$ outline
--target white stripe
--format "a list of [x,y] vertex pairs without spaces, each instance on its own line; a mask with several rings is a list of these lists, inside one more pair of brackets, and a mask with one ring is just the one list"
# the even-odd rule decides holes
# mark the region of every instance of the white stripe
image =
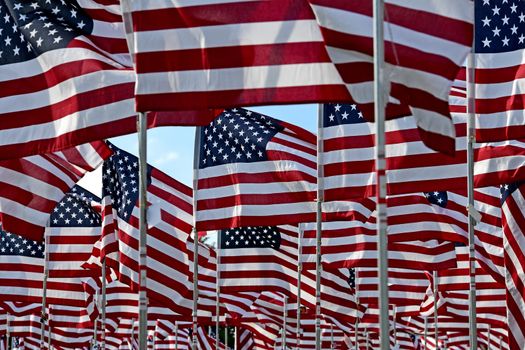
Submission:
[[[303,64],[294,64],[232,68],[228,68],[208,70],[194,70],[152,73],[143,73],[139,75],[142,82],[151,82],[150,84],[137,86],[137,95],[171,92],[180,93],[202,91],[242,90],[264,88],[293,87],[315,85],[323,85],[342,84],[342,80],[337,74],[335,67],[332,63],[307,63]],[[268,77],[262,80],[261,77]]]

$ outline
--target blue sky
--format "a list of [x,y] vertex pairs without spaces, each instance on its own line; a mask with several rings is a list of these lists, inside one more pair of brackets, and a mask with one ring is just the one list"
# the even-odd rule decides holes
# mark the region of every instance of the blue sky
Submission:
[[[179,181],[191,187],[192,183],[193,154],[195,127],[161,127],[148,130],[148,163],[163,171]],[[285,105],[279,106],[245,107],[254,111],[268,115],[275,118],[295,124],[313,132],[317,131],[317,122],[318,104],[306,104],[304,105]],[[136,155],[138,151],[138,138],[136,133],[124,136],[110,139],[116,146]],[[99,196],[101,187],[100,170],[87,176],[80,184]]]

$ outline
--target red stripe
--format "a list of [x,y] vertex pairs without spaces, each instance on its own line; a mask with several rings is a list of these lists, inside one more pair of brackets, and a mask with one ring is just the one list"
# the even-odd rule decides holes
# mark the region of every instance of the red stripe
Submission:
[[138,74],[148,73],[176,71],[218,69],[244,67],[263,66],[309,63],[331,62],[323,43],[288,43],[284,44],[252,45],[246,45],[235,47],[217,47],[156,52],[145,52],[136,55],[137,69]]
[[[295,203],[299,206],[307,206],[309,202],[314,203],[315,192],[290,192],[288,193],[264,194],[236,194],[229,196],[225,196],[218,198],[202,200],[198,200],[197,205],[197,209],[202,212],[202,211],[240,206],[261,205],[293,204]],[[234,228],[239,226],[230,226]],[[228,210],[235,210],[232,208]],[[264,216],[260,218],[263,220]]]
[[489,99],[489,98],[480,99],[476,99],[476,113],[483,114],[489,114],[507,111],[516,110],[523,110],[525,107],[525,94],[514,94],[512,95]]
[[249,1],[230,3],[209,4],[197,6],[177,7],[165,7],[160,9],[134,12],[132,15],[134,30],[136,32],[169,29],[187,28],[227,24],[264,22],[314,19],[313,13],[307,3],[303,1],[282,0],[278,2],[268,1]]
[[[316,183],[316,178],[303,172],[296,170],[291,170],[284,172],[262,172],[253,174],[241,172],[239,168],[238,172],[228,175],[215,176],[213,177],[198,179],[198,190],[206,189],[210,189],[238,184],[254,184],[277,183],[282,183],[304,181],[312,183]],[[309,198],[309,195],[308,195],[302,198]]]
[[288,215],[273,215],[269,217],[245,216],[238,216],[225,218],[221,219],[201,221],[197,222],[197,230],[212,230],[236,227],[270,225],[291,224],[297,224],[303,222],[311,222],[315,221],[315,213],[309,213],[303,214],[297,213],[292,216]]
[[478,84],[487,84],[508,83],[520,79],[525,78],[525,65],[516,65],[512,66],[508,66],[499,68],[477,68],[475,72],[475,82]]

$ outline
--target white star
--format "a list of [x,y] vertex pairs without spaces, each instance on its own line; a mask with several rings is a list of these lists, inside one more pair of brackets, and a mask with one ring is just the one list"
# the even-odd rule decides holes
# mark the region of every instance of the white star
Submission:
[[491,18],[490,20],[486,15],[485,19],[482,19],[483,25],[484,26],[488,26],[490,27]]
[[483,5],[490,5],[490,0],[483,0]]
[[493,31],[493,35],[495,36],[499,36],[501,31],[496,25],[495,29],[491,30]]
[[14,5],[14,9],[16,10],[20,10],[22,7],[23,6],[19,3],[17,3]]
[[509,20],[510,18],[505,15],[502,19],[503,25],[509,25]]
[[71,15],[72,18],[76,18],[77,15],[77,11],[73,9],[70,11]]
[[518,39],[520,44],[524,43],[525,37],[522,33]]
[[525,15],[523,12],[519,15],[521,16],[518,16],[520,20],[520,24],[521,22],[525,22]]
[[518,28],[514,23],[513,26],[509,29],[511,29],[511,34],[516,34],[517,36],[517,32]]
[[60,12],[59,8],[58,7],[54,7],[56,8],[52,9],[52,13],[56,15]]
[[19,16],[19,20],[22,21],[23,21],[27,20],[27,16],[24,14],[20,14]]
[[5,23],[9,23],[10,21],[10,17],[7,13],[4,17],[4,19]]
[[492,10],[493,11],[493,15],[494,15],[498,14],[499,16],[500,7],[499,9],[496,5]]
[[34,38],[36,35],[38,33],[36,29],[33,29],[30,33],[30,38]]
[[43,39],[39,37],[37,41],[36,40],[37,46],[38,47],[40,47],[42,45]]
[[511,7],[510,5],[511,13],[513,13],[517,12],[517,5],[513,3]]
[[35,2],[30,5],[30,6],[34,8],[32,9],[36,10],[38,7],[38,3]]
[[11,45],[11,40],[12,40],[9,36],[3,41],[5,41],[5,45],[7,46]]
[[334,106],[336,112],[337,110],[339,113],[341,106],[342,105],[336,104],[338,105]]
[[13,53],[16,57],[16,55],[19,55],[20,48],[19,50],[18,46],[15,46],[14,51],[13,49]]
[[48,34],[50,36],[54,36],[57,32],[57,30],[55,29],[51,30],[50,30]]
[[509,39],[505,36],[503,40],[502,38],[503,46],[508,46],[509,44],[509,40],[511,39]]
[[335,117],[332,113],[329,117],[329,121],[332,122],[334,121]]
[[54,38],[54,39],[53,43],[58,44],[62,39],[63,38],[59,36],[59,37]]
[[346,112],[342,113],[342,119],[348,119],[348,115],[350,114],[345,111]]

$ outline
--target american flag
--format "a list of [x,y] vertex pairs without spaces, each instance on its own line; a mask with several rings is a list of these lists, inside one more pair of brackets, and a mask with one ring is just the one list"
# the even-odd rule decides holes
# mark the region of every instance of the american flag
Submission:
[[5,230],[22,235],[33,240],[42,240],[45,226],[48,222],[50,214],[62,198],[84,174],[97,168],[111,153],[106,144],[100,140],[68,149],[61,152],[31,156],[14,160],[0,161],[0,193],[0,219]]
[[0,43],[0,117],[3,121],[0,127],[0,144],[1,158],[17,158],[36,153],[48,153],[90,141],[133,132],[135,115],[133,105],[134,75],[127,47],[118,1],[98,1],[82,0],[71,2],[56,0],[36,0],[31,2],[14,0],[5,0],[0,10],[2,39]]
[[[192,193],[191,189],[149,165],[147,182],[148,216],[147,278],[148,299],[165,302],[167,307],[191,309],[191,301],[189,272],[186,243],[192,227]],[[119,280],[129,285],[136,292],[139,287],[139,262],[138,245],[139,241],[138,172],[138,157],[111,145],[114,153],[103,165],[102,232],[110,247],[116,255],[106,254],[106,263],[118,272]]]
[[238,327],[240,328],[237,328],[237,332],[238,334],[236,340],[235,338],[236,344],[235,348],[241,350],[250,350],[254,349],[254,342],[252,332],[250,332],[250,330],[243,328]]
[[132,53],[136,58],[137,81],[136,99],[138,110],[181,110],[223,107],[230,108],[242,105],[348,100],[349,94],[326,51],[322,36],[311,10],[305,1],[284,0],[280,1],[234,1],[228,0],[196,2],[158,3],[143,0],[124,2],[131,12],[133,35],[136,44]]
[[[377,267],[377,236],[375,220],[373,222],[361,223],[356,221],[346,222],[326,222],[322,224],[322,241],[321,254],[323,267],[329,269],[351,267]],[[435,270],[455,266],[455,252],[453,243],[434,240],[413,240],[400,242],[390,241],[388,245],[389,249],[389,267],[406,268],[421,270]],[[303,224],[304,231],[303,248],[303,259],[305,268],[312,269],[316,258],[316,224]]]
[[[466,111],[454,111],[452,115],[457,138],[455,155],[451,156],[437,152],[426,146],[417,131],[416,119],[412,116],[387,121],[385,138],[386,146],[386,166],[387,190],[390,195],[439,190],[465,189],[467,184],[466,123]],[[323,141],[323,151],[321,158],[324,173],[323,184],[326,201],[345,200],[362,197],[371,197],[375,195],[375,124],[367,122],[356,104],[334,104],[323,105],[323,127],[321,136]],[[500,184],[525,178],[525,145],[520,139],[495,143],[481,143],[475,145],[474,181],[475,187],[496,186]],[[466,108],[466,98],[451,98],[451,106]]]
[[[448,107],[448,95],[451,85],[471,48],[473,27],[473,5],[469,0],[454,1],[428,0],[411,3],[386,0],[385,5],[385,80],[391,83],[384,90],[390,92],[391,102],[387,107],[387,115],[396,117],[410,115],[414,115],[422,138],[426,144],[435,149],[450,153],[454,151],[454,128],[450,118]],[[364,114],[370,119],[373,113],[373,23],[371,2],[352,2],[324,0],[309,0],[321,28],[330,56],[348,87],[354,100],[361,108]]]
[[49,255],[49,263],[48,261],[49,275],[52,278],[77,277],[78,278],[95,277],[93,270],[89,270],[82,268],[83,263],[91,256],[93,244],[100,238],[101,230],[101,219],[100,212],[92,205],[100,207],[100,199],[88,191],[77,185],[58,203],[51,214],[50,221],[50,227],[46,228],[46,235],[48,238],[48,243],[47,247]]
[[523,30],[523,24],[525,20],[525,4],[521,1],[484,0],[475,2],[476,24],[475,50],[476,54],[475,76],[476,88],[475,88],[477,123],[476,137],[478,142],[498,141],[525,138],[525,115],[523,111],[523,88],[522,77],[523,55],[525,47],[525,34]]
[[507,292],[507,314],[509,330],[509,342],[511,349],[516,349],[525,343],[525,299],[522,292],[525,284],[524,271],[525,261],[523,247],[525,247],[524,223],[525,217],[523,209],[525,206],[525,188],[522,183],[505,184],[501,188],[502,218],[503,236],[505,267],[505,281]]
[[208,126],[201,129],[199,149],[200,154],[197,175],[198,181],[196,195],[197,199],[196,224],[198,230],[224,229],[233,227],[290,224],[315,221],[316,175],[316,139],[314,135],[303,129],[267,116],[241,108],[235,108],[222,113]]

